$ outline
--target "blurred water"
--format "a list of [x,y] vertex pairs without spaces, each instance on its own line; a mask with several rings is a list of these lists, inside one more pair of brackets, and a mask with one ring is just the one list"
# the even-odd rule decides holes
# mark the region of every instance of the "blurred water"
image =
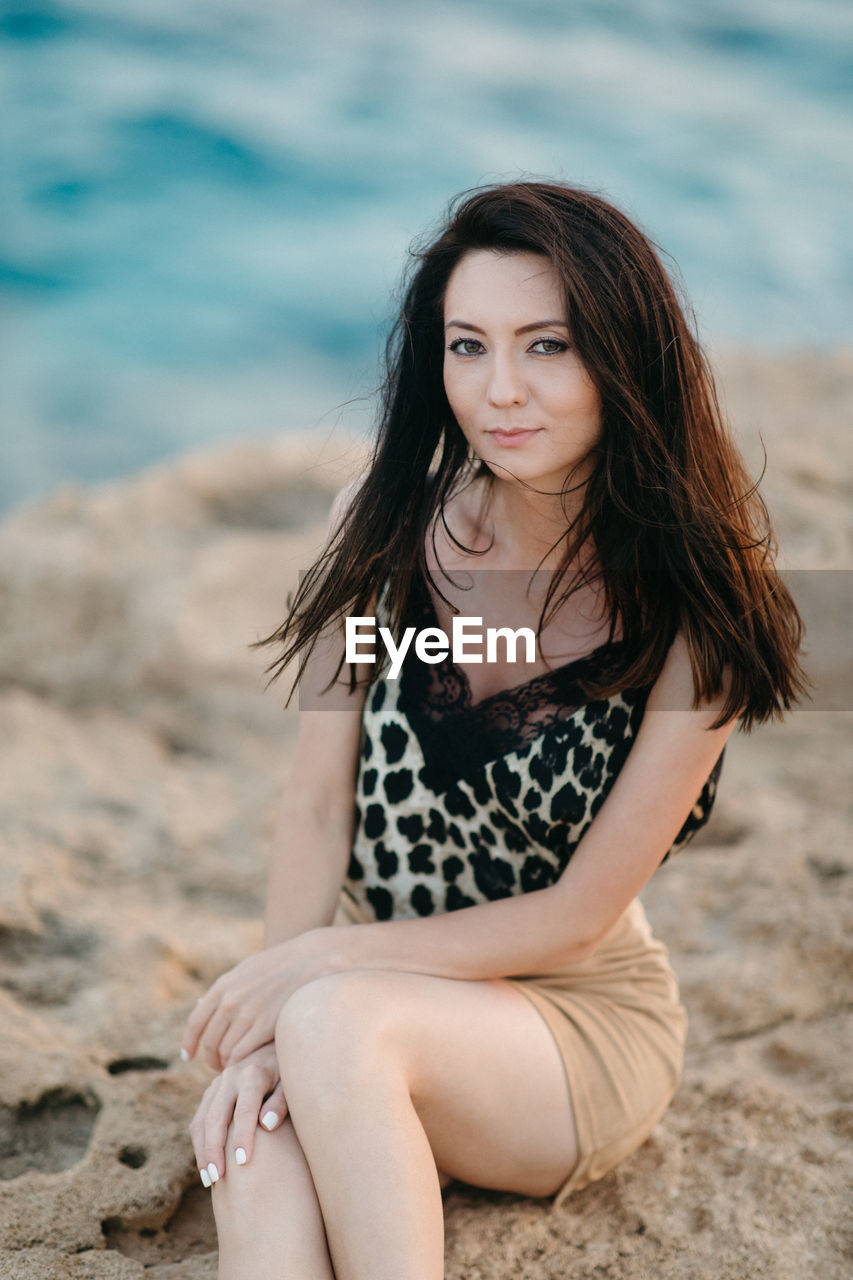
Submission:
[[50,4],[0,0],[2,218],[0,372],[0,507],[45,491],[62,480],[103,480],[191,445],[292,427],[367,421],[367,402],[340,412],[340,402],[368,395],[376,379],[375,352],[408,242],[434,222],[454,192],[482,181],[526,175],[562,177],[602,191],[636,217],[678,261],[707,338],[768,346],[849,342],[853,336],[853,253],[848,232],[853,182],[853,5],[841,0],[604,0],[461,0],[406,7],[386,0],[329,0],[317,6],[278,0],[74,0]]

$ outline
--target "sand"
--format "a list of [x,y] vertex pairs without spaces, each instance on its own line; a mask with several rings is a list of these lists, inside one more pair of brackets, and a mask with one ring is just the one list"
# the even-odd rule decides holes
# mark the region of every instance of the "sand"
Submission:
[[[219,448],[94,491],[67,489],[9,516],[0,528],[0,1221],[0,1278],[206,1280],[217,1273],[210,1195],[199,1185],[186,1127],[209,1073],[176,1060],[187,1009],[218,973],[258,946],[271,816],[292,748],[296,711],[282,711],[283,684],[264,694],[261,655],[247,646],[279,620],[287,591],[320,541],[332,493],[359,468],[361,446],[335,434]],[[446,1192],[447,1276],[454,1280],[713,1277],[836,1278],[853,1274],[851,931],[853,852],[849,804],[853,704],[845,646],[851,569],[849,416],[853,401],[853,354],[794,352],[775,356],[719,351],[716,356],[732,417],[753,470],[769,455],[761,490],[775,517],[785,565],[809,597],[822,682],[816,704],[730,741],[715,812],[699,840],[655,876],[643,895],[653,926],[670,948],[691,1020],[685,1077],[673,1105],[649,1141],[617,1170],[553,1212],[546,1203],[452,1184]]]

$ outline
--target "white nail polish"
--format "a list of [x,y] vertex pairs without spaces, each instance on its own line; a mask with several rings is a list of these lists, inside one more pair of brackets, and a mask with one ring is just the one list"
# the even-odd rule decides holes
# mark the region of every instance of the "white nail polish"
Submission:
[[261,1125],[268,1131],[273,1130],[279,1122],[279,1115],[274,1111],[270,1110],[261,1118]]
[[189,1061],[189,1053],[183,1046],[180,1050],[180,1055],[181,1061],[185,1063]]
[[238,1165],[244,1165],[247,1161],[247,1155],[245,1150],[241,1147],[235,1150],[235,1160]]
[[209,1189],[211,1185],[211,1181],[206,1169],[201,1169],[199,1173],[202,1184],[206,1189]]
[[216,1183],[219,1179],[220,1176],[217,1168],[215,1164],[211,1162],[207,1167],[207,1172],[211,1182]]

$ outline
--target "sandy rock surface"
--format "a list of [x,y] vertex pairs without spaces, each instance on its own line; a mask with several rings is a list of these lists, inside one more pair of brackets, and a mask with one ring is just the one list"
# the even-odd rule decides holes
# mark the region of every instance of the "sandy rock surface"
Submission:
[[[212,980],[259,944],[266,854],[277,796],[292,748],[296,709],[283,711],[284,682],[264,694],[263,654],[247,647],[279,621],[287,594],[322,538],[331,495],[359,469],[360,445],[335,438],[235,446],[188,458],[98,491],[66,490],[8,517],[0,531],[0,1277],[27,1280],[214,1280],[215,1240],[209,1197],[198,1183],[186,1127],[208,1073],[175,1060],[187,1009]],[[445,1193],[450,1280],[639,1280],[690,1277],[840,1280],[853,1272],[853,1107],[851,987],[853,853],[849,801],[853,704],[845,646],[851,572],[849,415],[853,402],[853,357],[848,353],[776,357],[719,352],[729,408],[754,475],[769,455],[761,490],[772,512],[797,600],[801,586],[820,676],[815,704],[730,742],[714,815],[697,842],[655,876],[643,896],[655,930],[669,945],[691,1020],[686,1076],[671,1108],[650,1140],[618,1170],[553,1211],[542,1202],[452,1184]]]

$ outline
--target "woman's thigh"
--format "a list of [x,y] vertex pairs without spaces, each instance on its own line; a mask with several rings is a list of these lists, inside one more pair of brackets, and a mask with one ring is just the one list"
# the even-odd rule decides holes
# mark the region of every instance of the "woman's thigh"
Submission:
[[390,971],[354,971],[318,979],[298,991],[287,1006],[278,1032],[286,1037],[290,1009],[292,1026],[301,1026],[300,1051],[311,1045],[318,1061],[306,1063],[306,1072],[322,1070],[322,1059],[331,1042],[363,1043],[373,1055],[384,1048],[389,1070],[403,1070],[412,1100],[427,1135],[439,1171],[473,1185],[533,1195],[551,1195],[572,1171],[578,1156],[572,1107],[561,1054],[548,1027],[536,1008],[511,984],[502,980],[469,981]]

